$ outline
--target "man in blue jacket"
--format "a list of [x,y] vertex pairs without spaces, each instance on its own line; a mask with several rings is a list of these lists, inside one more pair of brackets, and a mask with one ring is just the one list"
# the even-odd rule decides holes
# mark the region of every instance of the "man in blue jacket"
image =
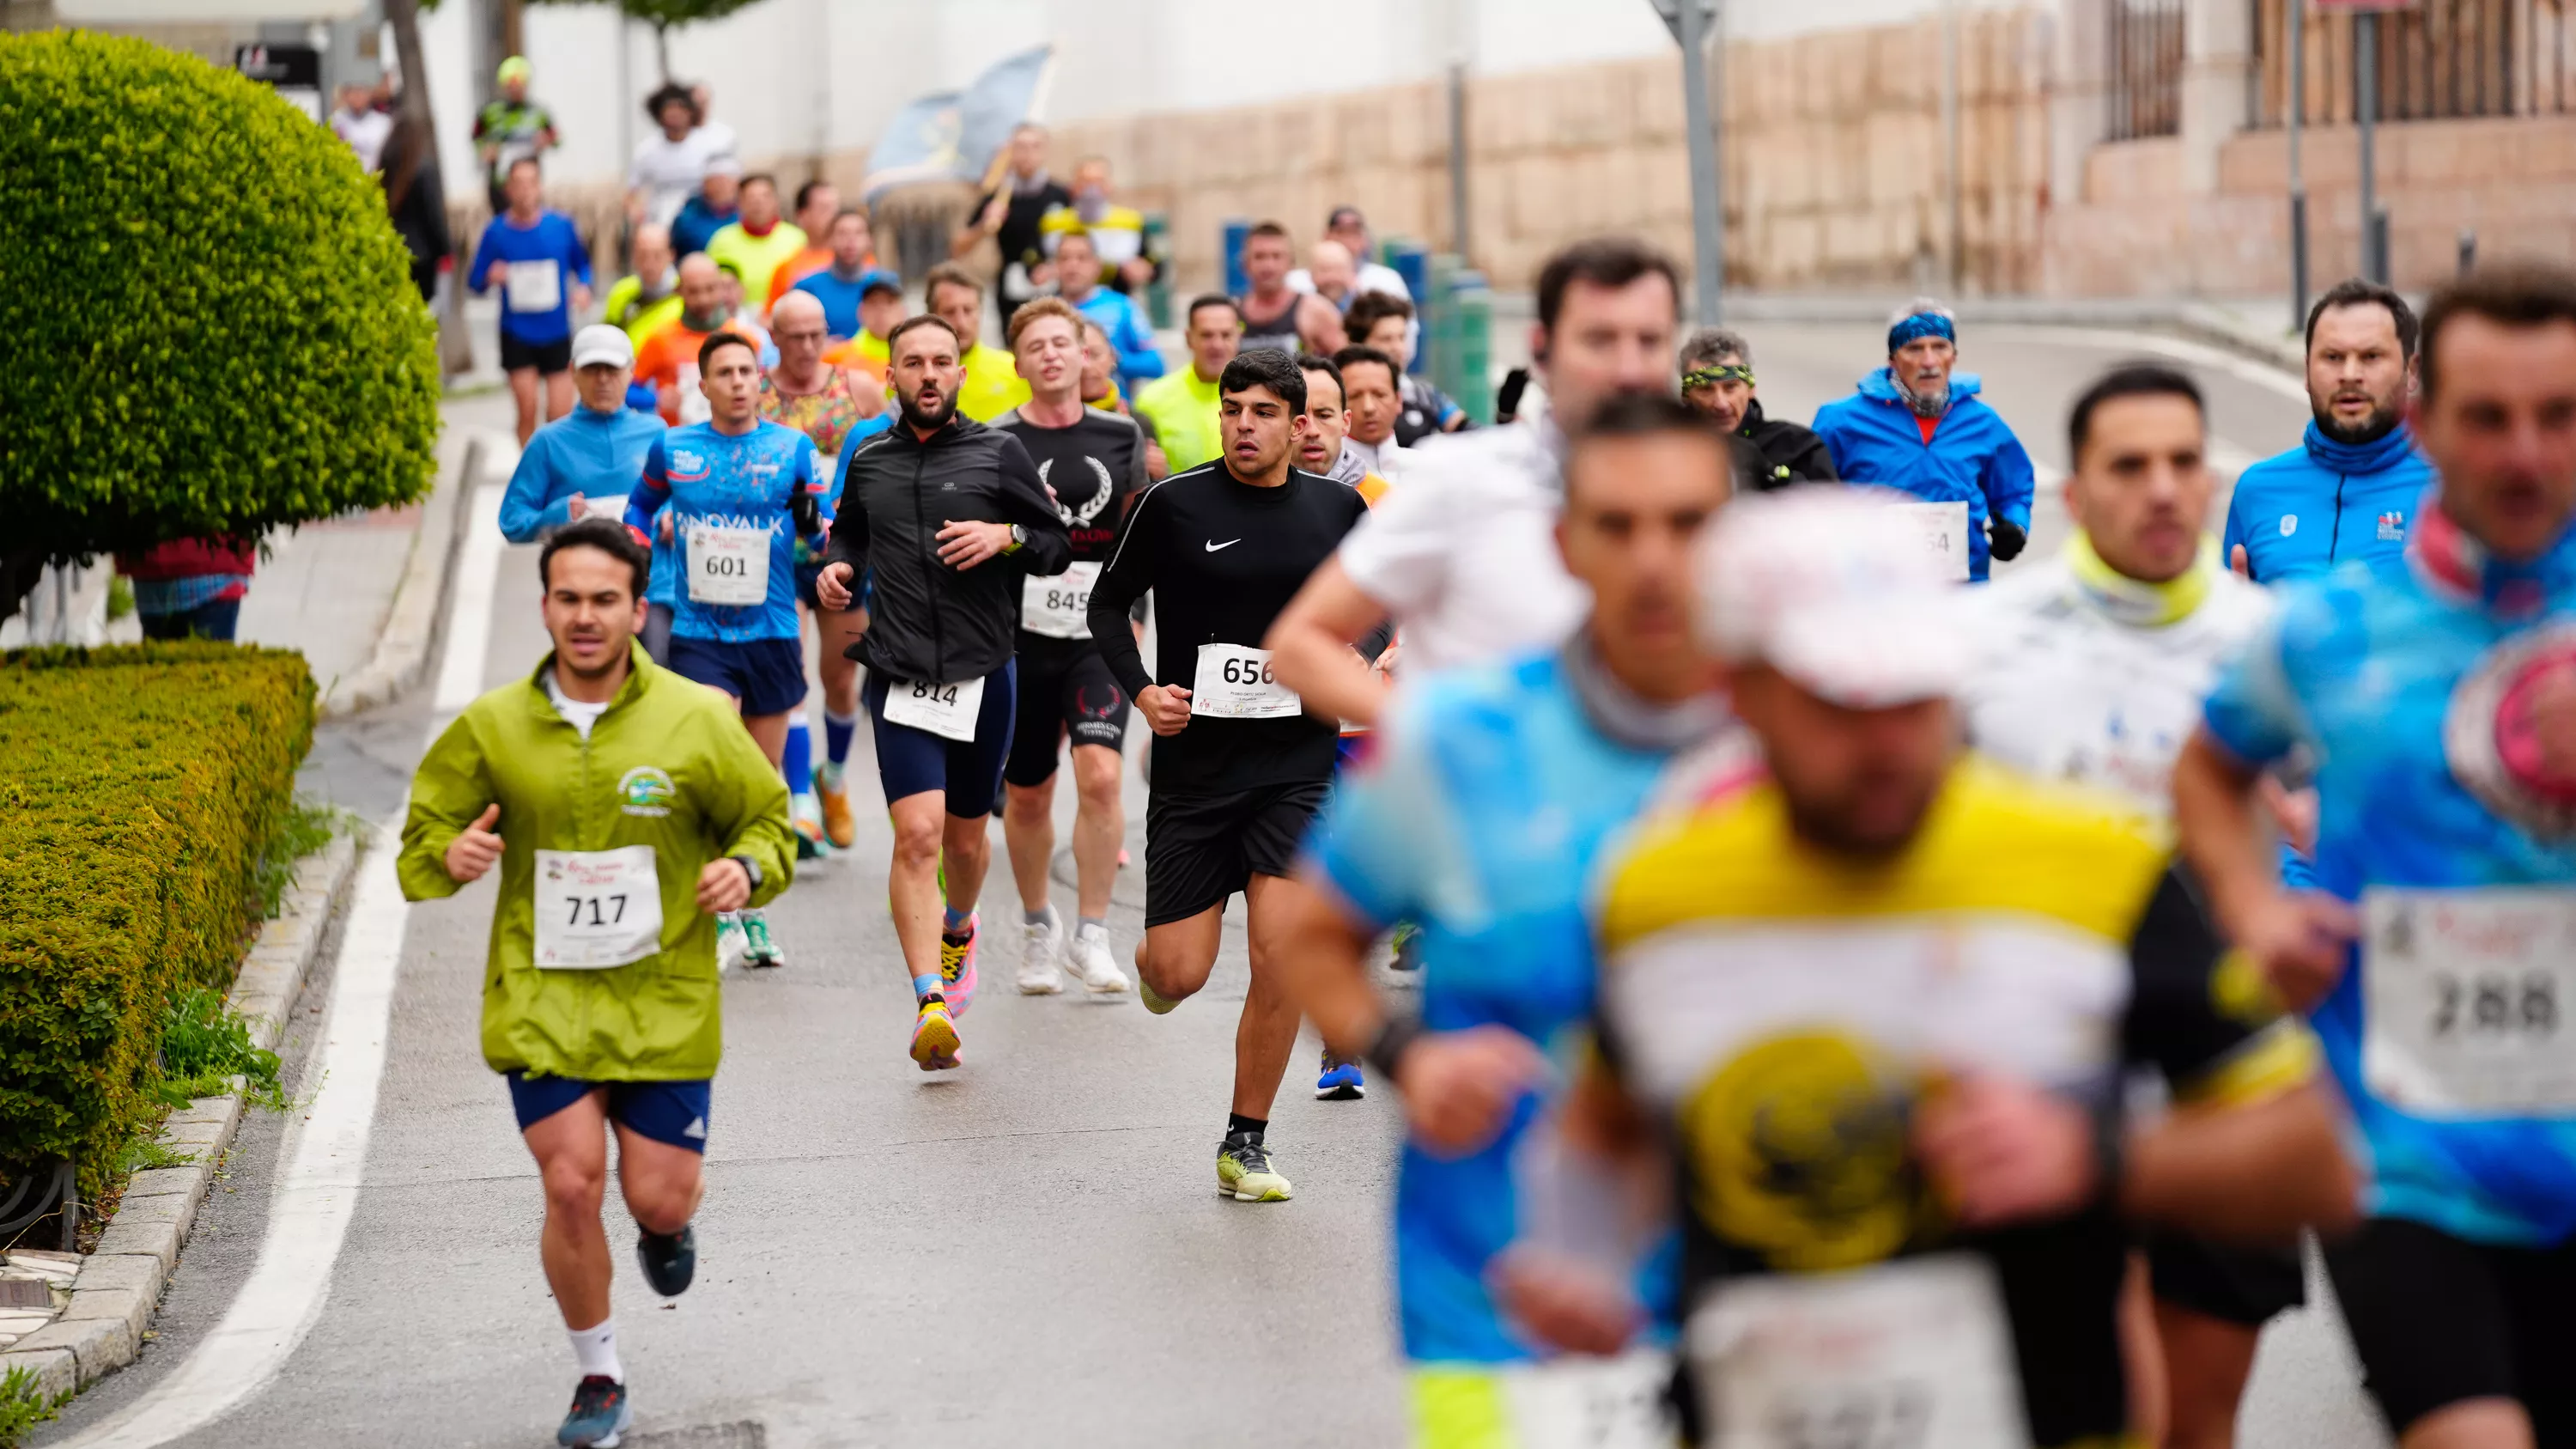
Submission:
[[1100,283],[1102,272],[1094,240],[1086,230],[1068,230],[1057,239],[1055,262],[1061,299],[1101,325],[1118,357],[1117,376],[1121,391],[1131,395],[1139,384],[1164,375],[1166,365],[1159,351],[1152,326],[1132,298]]
[[1888,336],[1889,364],[1863,377],[1854,395],[1821,408],[1812,426],[1829,449],[1836,471],[1844,482],[1889,488],[1932,503],[1965,502],[1968,510],[1969,578],[1981,582],[1988,577],[1989,558],[2010,562],[2027,542],[2034,483],[2031,459],[2003,419],[1979,397],[1980,383],[1975,375],[1955,374],[1956,326],[1950,313],[1931,301],[1919,299],[1893,321]]
[[572,340],[569,359],[580,401],[568,414],[536,430],[523,450],[505,491],[500,516],[501,531],[512,543],[528,543],[591,512],[621,518],[628,495],[638,483],[649,445],[666,431],[658,414],[628,408],[625,397],[634,362],[633,346],[622,329],[604,323],[584,327]]
[[2405,300],[2386,287],[2357,278],[2338,284],[2319,299],[2307,318],[2306,382],[2314,416],[2300,446],[2246,468],[2238,480],[2221,540],[2233,567],[2262,584],[2322,574],[2346,560],[2375,560],[2400,554],[2432,474],[2403,418],[2413,386],[2419,322]]

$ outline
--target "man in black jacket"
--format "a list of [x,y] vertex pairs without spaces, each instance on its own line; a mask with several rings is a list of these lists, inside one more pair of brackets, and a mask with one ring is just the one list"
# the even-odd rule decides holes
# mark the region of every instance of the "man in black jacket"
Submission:
[[1748,473],[1747,481],[1754,489],[1767,491],[1798,482],[1838,482],[1829,450],[1815,432],[1797,423],[1767,419],[1755,394],[1755,381],[1748,344],[1738,333],[1714,328],[1697,331],[1684,342],[1678,358],[1683,398],[1692,406],[1712,417],[1750,448],[1738,448],[1739,467]]
[[816,593],[828,610],[846,609],[859,579],[870,580],[870,626],[852,654],[871,671],[863,694],[895,837],[889,885],[890,909],[918,1003],[910,1055],[925,1072],[958,1066],[956,1020],[970,1005],[976,985],[976,903],[989,861],[986,820],[998,795],[1015,713],[1014,647],[1023,577],[1061,573],[1072,557],[1068,531],[1020,441],[956,413],[964,346],[946,322],[927,313],[896,326],[889,339],[889,382],[901,413],[895,427],[846,446],[837,471],[843,487]]

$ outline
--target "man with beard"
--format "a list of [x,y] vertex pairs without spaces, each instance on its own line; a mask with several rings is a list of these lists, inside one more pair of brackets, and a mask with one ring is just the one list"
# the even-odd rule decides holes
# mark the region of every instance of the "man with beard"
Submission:
[[990,859],[986,820],[1000,791],[1016,703],[1013,652],[1025,576],[1061,574],[1072,558],[1068,532],[1023,444],[958,413],[964,343],[947,319],[926,313],[892,329],[889,380],[900,413],[895,427],[844,449],[830,552],[815,585],[826,612],[847,610],[864,574],[872,577],[871,621],[855,655],[870,671],[861,696],[871,718],[876,760],[895,835],[889,878],[890,911],[918,1004],[910,1054],[924,1072],[958,1066],[956,1019],[970,1005],[977,983],[975,906]]
[[2232,566],[2262,584],[2323,573],[2345,560],[2389,558],[2401,552],[2419,501],[2433,475],[2403,417],[2414,382],[2419,321],[2406,302],[2387,287],[2357,278],[2338,284],[2317,301],[2307,320],[2307,385],[2314,415],[2300,446],[2243,470],[2229,508],[2222,543]]
[[1748,475],[1751,487],[1766,491],[1798,481],[1839,482],[1829,450],[1814,431],[1792,422],[1767,418],[1758,400],[1749,344],[1736,332],[1711,328],[1698,330],[1685,341],[1678,359],[1682,399],[1754,450],[1752,457],[1739,452],[1739,463],[1754,465]]
[[1814,422],[1841,480],[1895,490],[1928,504],[1965,505],[1965,535],[1964,542],[1970,581],[1987,579],[1989,559],[2010,562],[2027,542],[2035,475],[2029,457],[2001,416],[1979,398],[1980,379],[1953,371],[1957,360],[1955,320],[1948,311],[1929,299],[1919,299],[1892,320],[1888,336],[1888,363],[1862,379],[1854,395],[1821,408]]

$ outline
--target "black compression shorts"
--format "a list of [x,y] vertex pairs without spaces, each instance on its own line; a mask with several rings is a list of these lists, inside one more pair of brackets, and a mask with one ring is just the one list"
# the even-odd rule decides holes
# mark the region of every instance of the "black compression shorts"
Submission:
[[542,376],[553,376],[567,371],[570,365],[571,341],[569,336],[544,343],[526,342],[504,331],[500,335],[500,354],[503,371],[534,370]]
[[2160,1301],[2249,1329],[2258,1328],[2277,1314],[2305,1303],[2303,1266],[2296,1247],[2260,1248],[2215,1245],[2193,1239],[2159,1234],[2148,1239],[2146,1247],[2154,1296]]
[[1052,639],[1034,647],[1024,634],[1017,660],[1017,714],[1004,779],[1013,786],[1030,787],[1046,782],[1057,769],[1060,750],[1068,734],[1074,745],[1094,745],[1121,751],[1132,706],[1096,647],[1057,650]]
[[1192,795],[1155,790],[1150,794],[1147,815],[1147,902],[1145,923],[1149,928],[1195,916],[1246,888],[1251,874],[1291,877],[1303,838],[1330,791],[1328,781],[1306,781],[1222,794]]
[[2532,1419],[2538,1449],[2576,1447],[2576,1284],[2576,1239],[2540,1250],[2477,1245],[2408,1220],[2370,1219],[2353,1238],[2325,1246],[2326,1265],[2372,1395],[2398,1434],[2441,1408],[2479,1397],[2519,1399]]

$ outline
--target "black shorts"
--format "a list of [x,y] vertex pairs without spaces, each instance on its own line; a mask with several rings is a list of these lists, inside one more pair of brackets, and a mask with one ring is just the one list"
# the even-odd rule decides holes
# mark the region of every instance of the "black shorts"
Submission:
[[1016,721],[1004,778],[1011,786],[1030,787],[1046,782],[1057,769],[1061,746],[1069,734],[1072,743],[1122,750],[1131,704],[1095,646],[1061,652],[1041,646],[1022,649],[1017,657],[1018,693]]
[[2160,1301],[2249,1329],[2258,1328],[2277,1314],[2305,1303],[2303,1265],[2296,1247],[2258,1248],[2211,1244],[2200,1240],[2160,1234],[2149,1237],[2146,1248],[2154,1296]]
[[1004,764],[1010,750],[1015,706],[1015,664],[1008,662],[987,676],[973,741],[960,741],[884,718],[890,681],[872,667],[862,691],[862,703],[869,716],[881,787],[888,803],[936,790],[944,795],[944,810],[949,816],[972,819],[990,814],[1000,789]]
[[2327,1267],[2370,1391],[2397,1434],[2439,1409],[2476,1397],[2519,1399],[2532,1419],[2538,1449],[2568,1449],[2576,1440],[2576,1239],[2542,1250],[2474,1244],[2409,1220],[2368,1220],[2356,1235],[2325,1247]]
[[1193,795],[1154,790],[1148,797],[1146,854],[1147,928],[1195,916],[1245,889],[1252,874],[1292,877],[1303,837],[1328,796],[1329,782],[1320,780],[1274,785],[1225,794]]
[[800,639],[767,639],[731,642],[676,636],[670,640],[667,666],[677,674],[720,690],[739,700],[743,715],[755,717],[783,714],[795,708],[805,697],[806,686],[802,646]]
[[533,369],[542,376],[551,376],[569,371],[572,339],[566,337],[543,343],[534,343],[521,340],[504,330],[500,335],[500,357],[504,372]]

